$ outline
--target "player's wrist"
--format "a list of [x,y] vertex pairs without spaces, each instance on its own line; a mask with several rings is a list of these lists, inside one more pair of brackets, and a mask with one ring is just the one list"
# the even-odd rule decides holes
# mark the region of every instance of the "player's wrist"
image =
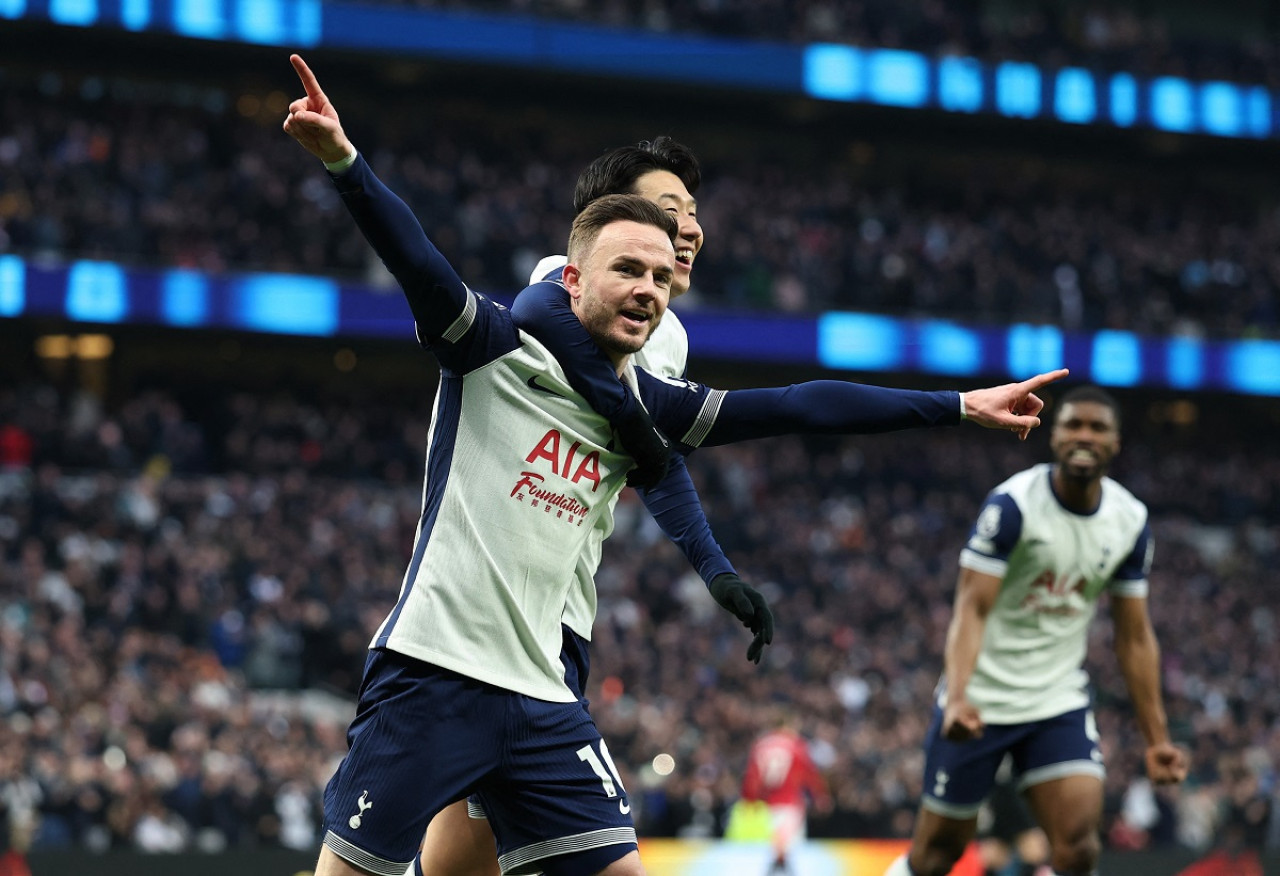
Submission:
[[341,173],[348,169],[355,161],[358,156],[358,152],[352,144],[348,143],[348,148],[346,154],[332,161],[326,160],[323,161],[326,170],[332,173]]

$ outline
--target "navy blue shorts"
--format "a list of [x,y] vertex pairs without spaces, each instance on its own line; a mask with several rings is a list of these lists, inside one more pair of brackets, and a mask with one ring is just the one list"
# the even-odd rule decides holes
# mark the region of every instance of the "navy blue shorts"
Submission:
[[992,790],[1000,763],[1006,754],[1011,755],[1016,789],[1020,792],[1035,784],[1072,775],[1093,775],[1101,779],[1105,774],[1097,729],[1091,710],[1083,708],[1038,721],[1019,724],[1001,725],[987,724],[982,738],[963,742],[948,741],[941,736],[942,710],[936,706],[926,738],[923,807],[933,812],[954,819],[973,819]]
[[629,801],[584,702],[549,703],[489,685],[391,651],[375,650],[368,657],[355,718],[348,732],[349,751],[325,790],[325,845],[344,859],[379,876],[400,876],[415,857],[428,821],[442,808],[473,793],[478,793],[490,815],[505,873],[544,872],[558,876],[580,876],[597,871],[637,847]]

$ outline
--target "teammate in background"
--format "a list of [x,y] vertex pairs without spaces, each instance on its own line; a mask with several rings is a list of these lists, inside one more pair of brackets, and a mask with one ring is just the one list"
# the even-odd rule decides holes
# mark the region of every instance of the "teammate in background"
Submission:
[[830,810],[831,802],[825,780],[811,758],[808,744],[795,728],[793,720],[783,715],[777,720],[775,728],[756,740],[749,751],[747,768],[742,785],[742,799],[750,801],[763,801],[770,809],[773,858],[768,873],[789,873],[788,852],[794,843],[805,839],[807,835],[807,810],[810,802],[821,811]]
[[1096,387],[1079,387],[1063,395],[1050,432],[1053,463],[1037,465],[1006,480],[989,494],[961,555],[954,611],[946,643],[944,672],[926,745],[925,788],[909,854],[893,862],[885,876],[946,876],[974,836],[977,815],[1006,753],[1012,756],[1017,785],[1049,840],[1054,873],[1086,876],[1095,872],[1099,854],[1104,770],[1083,667],[1088,629],[1103,591],[1110,595],[1115,650],[1146,745],[1146,775],[1157,784],[1181,782],[1187,771],[1186,755],[1169,740],[1160,682],[1160,651],[1147,613],[1148,575],[1154,550],[1145,505],[1105,473],[1120,447],[1120,412],[1114,397]]
[[[418,338],[440,360],[441,372],[427,453],[422,522],[398,600],[372,640],[347,754],[325,791],[325,837],[316,876],[364,873],[397,876],[415,857],[426,823],[448,804],[476,792],[492,823],[503,872],[569,876],[642,874],[626,792],[577,686],[570,654],[585,651],[585,641],[562,621],[570,590],[584,567],[593,574],[592,530],[611,531],[613,501],[633,463],[613,445],[613,429],[573,392],[562,369],[543,345],[516,327],[509,312],[468,289],[425,235],[409,208],[379,181],[341,129],[336,111],[301,58],[291,57],[308,95],[292,104],[283,129],[326,165],[347,209],[406,294]],[[965,419],[1026,435],[1043,404],[1033,391],[1067,374],[1061,369],[1020,383],[964,393],[892,390],[834,381],[728,393],[695,384],[652,377],[629,362],[663,317],[675,268],[676,221],[666,212],[639,196],[610,196],[593,203],[573,222],[562,281],[580,321],[665,432],[680,436],[681,450],[797,432],[843,434],[953,424]]]

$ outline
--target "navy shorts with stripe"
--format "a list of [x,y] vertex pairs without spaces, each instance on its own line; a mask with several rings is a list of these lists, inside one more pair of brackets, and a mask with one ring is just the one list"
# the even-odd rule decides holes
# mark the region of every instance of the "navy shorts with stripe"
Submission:
[[926,735],[923,807],[943,816],[960,819],[975,818],[982,803],[991,793],[1000,764],[1007,753],[1011,757],[1015,784],[1018,791],[1042,782],[1071,775],[1094,775],[1101,779],[1105,772],[1092,712],[1086,707],[1038,721],[1009,725],[987,724],[982,738],[954,743],[941,736],[943,711],[935,705],[932,722]]
[[379,876],[400,876],[414,859],[427,824],[437,811],[473,792],[479,794],[489,812],[506,873],[543,871],[556,876],[575,876],[595,872],[637,847],[629,802],[584,702],[552,703],[517,694],[390,651],[375,648],[368,657],[355,719],[348,731],[349,751],[325,790],[325,844],[339,856]]

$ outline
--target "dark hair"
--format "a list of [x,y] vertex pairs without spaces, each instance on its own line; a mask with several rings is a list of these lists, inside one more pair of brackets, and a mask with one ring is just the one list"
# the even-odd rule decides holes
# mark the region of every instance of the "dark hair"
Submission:
[[674,217],[668,212],[645,198],[630,194],[611,194],[594,200],[575,218],[570,232],[567,253],[570,262],[574,262],[593,247],[602,229],[608,225],[620,221],[630,221],[654,226],[662,230],[673,243],[678,235],[678,225]]
[[692,195],[700,185],[701,175],[698,159],[689,148],[667,136],[660,136],[651,140],[641,141],[638,145],[615,148],[598,157],[580,174],[575,188],[574,201],[575,212],[580,213],[593,201],[608,194],[634,194],[637,180],[646,173],[656,170],[666,170],[678,177]]
[[1066,392],[1058,401],[1054,420],[1055,424],[1066,404],[1081,402],[1102,404],[1112,410],[1118,432],[1121,424],[1121,410],[1117,399],[1107,391],[1097,386],[1086,385],[1075,387]]

